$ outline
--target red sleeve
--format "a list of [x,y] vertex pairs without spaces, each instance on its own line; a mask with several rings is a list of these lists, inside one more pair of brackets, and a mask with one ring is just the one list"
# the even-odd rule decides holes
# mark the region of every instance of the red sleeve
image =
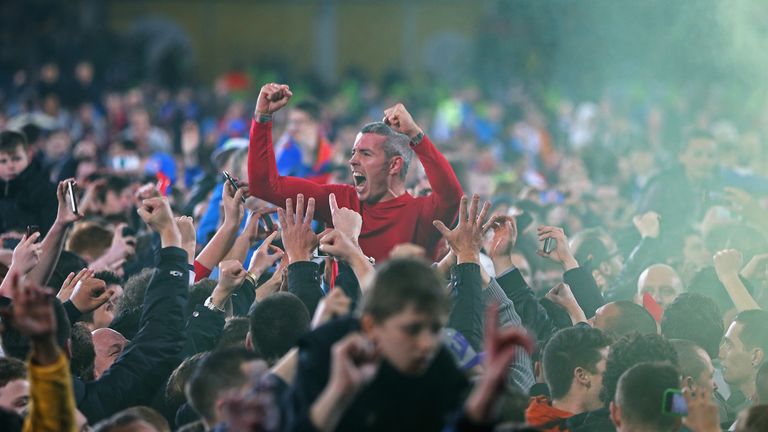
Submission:
[[314,197],[316,202],[315,219],[331,224],[331,220],[328,199],[329,194],[335,192],[339,206],[353,207],[351,191],[355,190],[349,185],[321,185],[305,179],[296,177],[280,176],[278,172],[272,141],[272,122],[263,123],[252,120],[248,158],[248,168],[249,190],[252,195],[278,206],[284,207],[286,198],[295,198],[300,193],[304,194],[305,198]]
[[195,282],[197,282],[205,278],[209,277],[212,272],[212,270],[204,266],[196,260],[194,262]]
[[427,197],[431,205],[432,215],[424,214],[432,218],[422,219],[425,228],[429,230],[433,229],[432,220],[438,219],[449,226],[454,222],[463,192],[461,185],[447,159],[442,155],[429,138],[425,135],[422,141],[413,148],[423,166],[433,192]]

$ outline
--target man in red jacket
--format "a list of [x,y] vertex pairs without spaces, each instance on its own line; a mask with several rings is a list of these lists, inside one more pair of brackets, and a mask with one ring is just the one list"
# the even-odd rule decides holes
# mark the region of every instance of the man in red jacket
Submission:
[[[387,259],[391,250],[398,244],[409,242],[423,246],[433,258],[440,235],[431,222],[437,219],[450,226],[454,221],[463,192],[456,176],[448,162],[425,135],[401,103],[385,110],[384,121],[365,125],[357,136],[349,163],[356,185],[320,185],[301,178],[279,176],[272,144],[272,114],[287,104],[293,94],[287,85],[270,83],[262,86],[258,99],[251,128],[248,161],[249,191],[252,195],[283,207],[287,198],[295,198],[299,193],[316,201],[315,218],[330,225],[332,219],[329,196],[333,192],[340,207],[346,207],[361,213],[363,222],[359,242],[364,253],[378,261]],[[414,197],[406,191],[405,178],[414,152],[419,156],[433,191],[426,197]]]

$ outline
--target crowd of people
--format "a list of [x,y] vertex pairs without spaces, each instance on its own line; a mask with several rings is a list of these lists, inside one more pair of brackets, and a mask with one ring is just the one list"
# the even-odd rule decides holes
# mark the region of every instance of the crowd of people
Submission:
[[768,132],[762,122],[730,118],[714,97],[701,99],[683,93],[673,102],[606,96],[594,102],[548,101],[520,85],[417,88],[404,81],[382,86],[354,77],[317,100],[307,86],[268,83],[258,88],[253,77],[233,71],[217,80],[213,91],[142,86],[122,91],[102,87],[90,62],[82,61],[69,73],[53,63],[2,84],[0,127],[0,313],[2,321],[0,364],[0,431],[307,431],[311,430],[602,431],[768,431],[768,227],[768,153],[762,152]]

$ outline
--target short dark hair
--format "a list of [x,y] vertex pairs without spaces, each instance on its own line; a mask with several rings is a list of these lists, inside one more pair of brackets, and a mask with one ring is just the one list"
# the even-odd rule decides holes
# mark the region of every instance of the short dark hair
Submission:
[[[31,349],[31,344],[29,338],[18,332],[10,323],[6,322],[2,330],[2,339],[3,347],[7,356],[14,357],[20,359],[26,359]],[[54,297],[52,301],[56,322],[56,340],[60,348],[64,349],[71,335],[71,325],[66,312],[60,300]]]
[[400,173],[400,179],[405,179],[411,162],[413,158],[414,151],[410,146],[410,138],[406,135],[395,131],[383,122],[375,122],[364,125],[360,132],[363,134],[369,133],[383,136],[387,138],[383,146],[386,157],[390,159],[396,156],[402,157],[403,161],[403,167]]
[[72,326],[70,370],[73,375],[80,378],[85,381],[90,381],[94,379],[95,350],[91,333],[83,322],[79,322]]
[[768,430],[768,405],[762,403],[758,405],[753,405],[740,413],[737,421],[735,431],[738,432],[763,432]]
[[245,342],[250,326],[250,319],[247,317],[229,317],[226,321],[217,345],[217,349],[231,347],[244,346]]
[[25,134],[21,132],[9,130],[4,131],[0,132],[0,153],[14,153],[20,145],[25,150],[28,146],[28,142]]
[[166,384],[164,395],[165,405],[171,412],[175,412],[186,402],[185,387],[190,377],[198,365],[209,353],[207,352],[202,352],[193,355],[185,359],[170,375]]
[[603,387],[601,391],[600,398],[607,406],[614,397],[618,381],[622,374],[634,365],[644,362],[668,362],[677,368],[678,364],[677,353],[667,339],[657,334],[645,334],[633,333],[623,337],[611,345],[606,363],[606,368],[603,378]]
[[62,251],[53,273],[46,286],[53,288],[56,293],[60,290],[63,283],[71,272],[76,274],[81,270],[88,267],[88,263],[76,254],[68,251]]
[[109,191],[119,194],[131,185],[131,181],[125,177],[116,175],[109,175],[105,177],[106,182],[103,186],[97,189],[96,193],[96,197],[97,201],[103,203],[106,199],[106,197]]
[[725,332],[722,318],[722,314],[717,305],[711,298],[695,293],[682,293],[675,298],[673,302],[668,305],[664,312],[661,323],[661,331],[664,336],[670,339],[683,339],[695,342],[699,346],[704,349],[711,358],[717,358],[721,341]]
[[606,327],[605,331],[615,337],[620,337],[635,332],[643,334],[656,334],[658,331],[656,322],[652,315],[643,307],[630,301],[622,301],[612,302],[619,310],[619,315],[606,321]]
[[160,413],[153,409],[146,406],[135,406],[123,410],[115,414],[109,418],[100,422],[93,427],[93,432],[108,432],[114,430],[124,430],[124,427],[128,426],[135,422],[143,421],[153,426],[159,432],[170,432],[170,426],[165,418]]
[[764,353],[768,357],[768,311],[758,310],[745,310],[736,315],[734,321],[742,324],[742,329],[738,337],[747,349],[760,348]]
[[109,271],[100,271],[94,275],[94,278],[104,281],[107,286],[112,285],[118,285],[122,286],[123,280],[113,272]]
[[543,353],[543,363],[545,380],[549,388],[552,399],[559,399],[567,395],[570,390],[575,369],[579,367],[593,373],[597,372],[596,367],[602,357],[600,351],[610,345],[611,341],[601,330],[579,326],[563,329],[554,334],[549,340]]
[[226,391],[240,387],[250,378],[245,376],[241,368],[242,363],[259,359],[257,354],[242,348],[229,348],[212,352],[199,363],[186,385],[185,391],[188,401],[196,412],[208,422],[215,420],[215,402]]
[[684,377],[690,376],[696,378],[700,376],[706,369],[707,365],[701,358],[698,350],[705,351],[693,341],[682,339],[670,339],[669,341],[677,353],[680,370]]
[[768,404],[768,362],[764,361],[759,368],[757,373],[756,380],[756,387],[758,399],[758,402],[762,404]]
[[623,373],[619,379],[615,398],[615,402],[621,409],[621,420],[629,425],[640,425],[647,426],[649,430],[662,431],[671,431],[677,426],[676,417],[668,415],[661,415],[665,390],[680,388],[680,373],[677,368],[668,363],[641,363],[633,366]]
[[312,120],[316,122],[320,120],[320,115],[321,111],[320,106],[314,99],[305,99],[293,105],[293,109],[307,113],[307,114]]
[[271,295],[255,305],[249,313],[250,321],[250,335],[254,350],[259,353],[270,365],[288,352],[309,329],[310,318],[306,306],[296,295],[286,292],[280,292]]
[[19,359],[11,357],[0,357],[0,388],[5,387],[9,382],[22,379],[27,379],[28,375],[28,371],[26,363]]
[[418,311],[433,314],[447,314],[449,308],[447,296],[443,288],[441,280],[430,266],[418,260],[408,259],[395,259],[389,261],[377,270],[370,292],[364,300],[363,313],[371,316],[379,324],[391,316],[401,312],[411,305]]

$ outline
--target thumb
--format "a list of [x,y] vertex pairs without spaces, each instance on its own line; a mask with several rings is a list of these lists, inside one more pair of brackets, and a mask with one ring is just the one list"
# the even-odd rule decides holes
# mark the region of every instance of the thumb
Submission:
[[439,220],[435,220],[434,222],[433,220],[433,224],[438,231],[444,236],[450,235],[450,231],[443,222]]

